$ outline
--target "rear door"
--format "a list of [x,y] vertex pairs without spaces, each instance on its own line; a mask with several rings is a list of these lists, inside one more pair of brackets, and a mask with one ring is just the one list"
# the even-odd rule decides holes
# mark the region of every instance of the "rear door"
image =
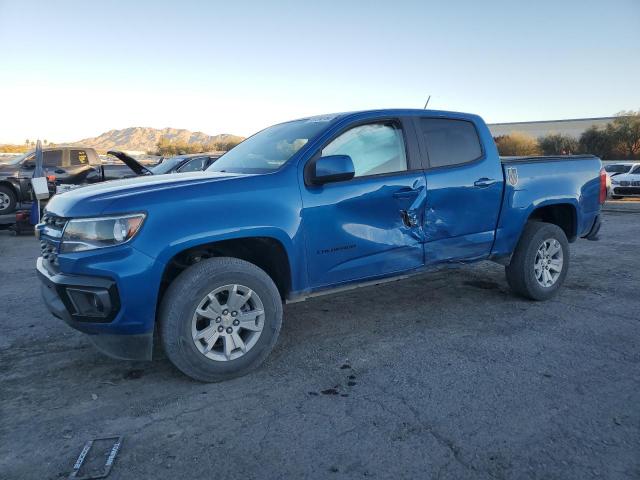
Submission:
[[426,264],[449,260],[482,258],[489,255],[493,242],[502,200],[503,178],[501,163],[495,149],[488,151],[482,146],[492,139],[485,126],[481,131],[476,124],[468,119],[434,118],[416,118],[416,128],[426,169],[427,184],[425,222],[425,250]]
[[351,180],[326,184],[322,186],[302,184],[303,218],[309,281],[312,288],[339,284],[343,282],[386,276],[420,267],[424,264],[420,223],[408,224],[406,215],[409,211],[419,218],[424,204],[425,178],[419,162],[417,147],[414,154],[407,145],[406,138],[411,138],[400,119],[390,119],[349,126],[336,135],[312,157],[343,154],[351,156],[355,169],[355,177]]

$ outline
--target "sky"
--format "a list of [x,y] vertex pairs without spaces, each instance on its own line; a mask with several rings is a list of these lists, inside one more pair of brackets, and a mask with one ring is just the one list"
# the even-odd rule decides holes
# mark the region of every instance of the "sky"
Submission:
[[640,0],[432,1],[425,0],[259,1],[62,1],[0,0],[0,143],[21,143],[38,138],[58,143],[92,137],[109,130],[134,126],[183,128],[210,134],[229,133],[246,136],[271,124],[310,115],[374,108],[421,108],[430,94],[429,108],[477,113],[489,123],[608,116],[623,110],[640,110]]

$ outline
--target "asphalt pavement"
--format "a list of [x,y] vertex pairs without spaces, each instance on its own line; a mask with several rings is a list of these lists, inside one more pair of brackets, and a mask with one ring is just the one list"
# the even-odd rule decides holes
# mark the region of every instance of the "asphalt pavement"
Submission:
[[512,296],[501,266],[489,262],[440,271],[381,286],[368,287],[286,306],[283,330],[274,352],[260,369],[243,378],[216,384],[200,384],[183,376],[159,353],[153,362],[123,362],[106,358],[94,350],[87,338],[49,315],[40,300],[34,265],[39,250],[35,238],[0,233],[0,479],[66,479],[87,439],[116,434],[125,436],[109,479],[178,478],[282,479],[286,478],[463,479],[640,479],[640,212],[606,211],[600,242],[579,241],[571,245],[571,265],[565,286],[554,300],[536,303]]

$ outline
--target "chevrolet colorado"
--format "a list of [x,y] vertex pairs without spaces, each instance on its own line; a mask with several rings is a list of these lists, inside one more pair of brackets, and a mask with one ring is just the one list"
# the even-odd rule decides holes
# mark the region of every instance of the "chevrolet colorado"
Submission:
[[480,117],[470,114],[423,110],[377,110],[311,117],[272,126],[252,136],[221,157],[204,172],[134,178],[103,183],[58,195],[50,201],[38,230],[43,255],[36,261],[44,300],[52,314],[84,333],[105,353],[121,359],[151,359],[155,330],[169,359],[182,372],[200,381],[218,381],[247,373],[262,362],[274,346],[282,325],[282,304],[348,288],[402,278],[440,264],[490,260],[504,264],[509,285],[516,294],[535,300],[548,299],[559,291],[569,268],[569,243],[580,237],[595,238],[600,227],[600,211],[607,194],[606,175],[597,156],[500,158],[488,128]]

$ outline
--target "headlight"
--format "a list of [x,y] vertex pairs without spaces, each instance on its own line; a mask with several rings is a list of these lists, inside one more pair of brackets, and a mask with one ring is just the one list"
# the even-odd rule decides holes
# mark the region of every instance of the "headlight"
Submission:
[[618,185],[619,183],[619,181],[613,177],[611,177],[611,183],[615,185]]
[[61,247],[61,253],[84,251],[123,244],[133,238],[139,230],[146,216],[144,213],[117,216],[73,219],[68,222],[64,230]]

